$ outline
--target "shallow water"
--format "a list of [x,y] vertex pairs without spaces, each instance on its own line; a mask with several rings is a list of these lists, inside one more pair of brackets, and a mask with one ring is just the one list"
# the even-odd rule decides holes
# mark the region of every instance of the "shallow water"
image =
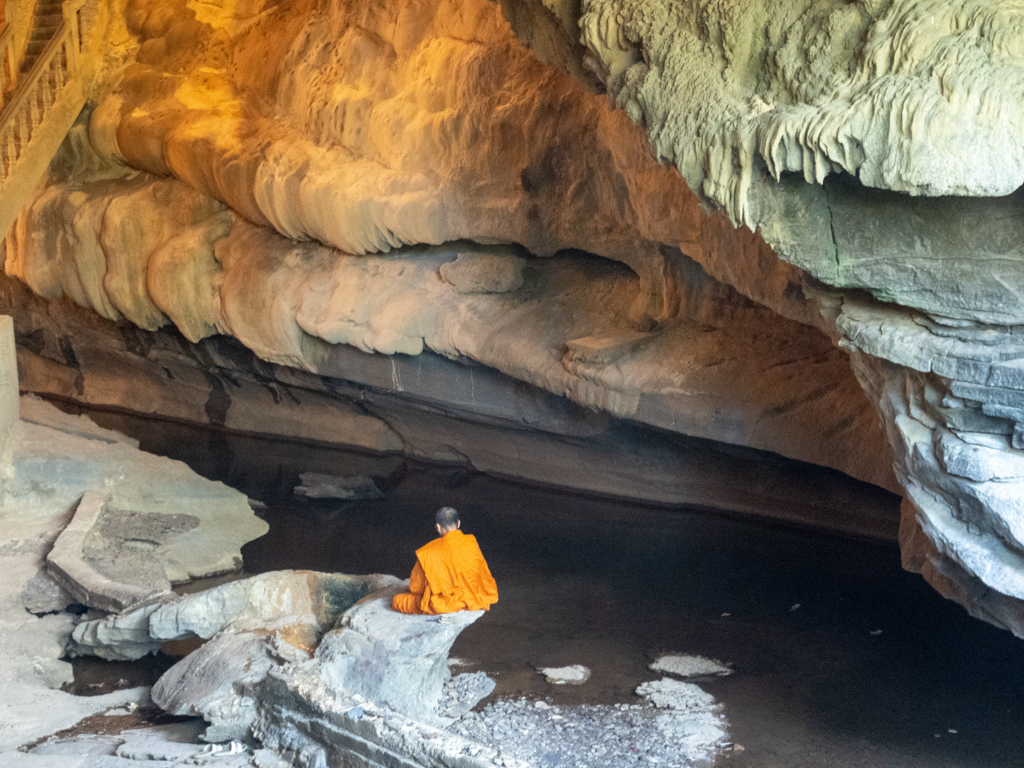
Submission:
[[[919,576],[902,572],[896,547],[732,517],[694,508],[662,508],[531,487],[462,470],[285,442],[249,438],[98,412],[94,420],[140,438],[144,449],[184,460],[203,475],[226,482],[266,503],[270,533],[243,548],[247,572],[298,568],[355,573],[384,572],[408,576],[415,549],[433,536],[432,511],[445,503],[458,507],[465,532],[476,534],[499,586],[500,602],[458,639],[451,654],[470,662],[464,671],[485,670],[498,682],[494,697],[527,695],[560,704],[633,702],[637,684],[658,677],[646,667],[662,651],[704,655],[734,666],[736,674],[699,683],[724,704],[733,739],[746,750],[719,758],[722,765],[757,768],[811,767],[990,768],[1024,765],[1024,740],[1018,734],[1024,712],[1024,642],[978,621],[930,589]],[[302,501],[291,494],[300,471],[371,475],[387,497],[364,502]],[[582,686],[551,686],[533,668],[579,663],[592,668],[593,676]]]

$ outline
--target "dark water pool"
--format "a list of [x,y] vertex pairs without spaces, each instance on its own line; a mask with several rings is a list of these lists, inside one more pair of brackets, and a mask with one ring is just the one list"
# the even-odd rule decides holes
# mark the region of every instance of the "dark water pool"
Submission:
[[[445,503],[461,509],[464,530],[477,536],[499,586],[500,603],[459,638],[452,653],[498,680],[495,696],[540,696],[560,704],[628,702],[637,683],[657,677],[646,666],[663,651],[705,655],[734,665],[735,675],[700,683],[724,705],[734,740],[746,749],[721,761],[736,768],[877,768],[997,768],[1024,765],[1024,642],[974,619],[930,589],[918,576],[901,571],[897,548],[732,517],[694,508],[661,508],[530,487],[461,470],[304,445],[242,437],[112,414],[94,413],[95,421],[140,438],[144,449],[186,461],[202,475],[223,481],[266,503],[270,533],[242,550],[249,573],[288,568],[409,575],[415,549],[433,536],[432,511]],[[387,496],[367,502],[303,501],[291,494],[300,471],[371,475]],[[549,686],[533,667],[575,664],[590,666],[594,674],[584,686]]]

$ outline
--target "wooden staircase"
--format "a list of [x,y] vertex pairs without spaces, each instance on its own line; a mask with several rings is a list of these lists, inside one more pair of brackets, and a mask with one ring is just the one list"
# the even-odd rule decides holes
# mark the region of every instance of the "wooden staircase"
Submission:
[[85,0],[37,0],[23,52],[20,58],[14,49],[17,29],[16,23],[9,22],[0,35],[0,73],[4,78],[0,90],[0,235],[7,232],[36,186],[85,103],[85,80],[82,70],[81,25],[79,14]]
[[19,75],[24,78],[29,74],[50,41],[54,37],[64,20],[61,0],[38,0],[33,16],[33,22],[19,71]]

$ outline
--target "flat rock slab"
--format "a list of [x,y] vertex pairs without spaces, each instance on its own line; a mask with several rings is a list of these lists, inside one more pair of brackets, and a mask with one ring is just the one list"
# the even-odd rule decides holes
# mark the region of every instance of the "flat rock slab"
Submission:
[[[236,570],[241,566],[240,546],[266,532],[268,525],[253,514],[245,496],[225,485],[198,476],[184,463],[139,451],[131,440],[117,441],[108,430],[83,428],[81,418],[67,415],[37,401],[30,406],[31,412],[44,411],[47,426],[20,420],[11,436],[11,463],[0,503],[23,516],[47,516],[71,509],[84,492],[107,493],[106,516],[91,506],[89,512],[96,512],[88,531],[81,531],[83,549],[92,530],[96,536],[89,541],[95,563],[114,569],[115,580],[133,572],[132,566],[118,566],[115,559],[105,558],[101,551],[110,543],[149,552],[136,560],[155,559],[159,564],[157,571],[139,575],[149,580],[162,569],[159,579],[174,584]],[[136,584],[152,592],[152,584]],[[195,526],[183,515],[199,520]]]
[[732,674],[733,670],[716,661],[703,657],[678,654],[664,654],[648,666],[650,670],[684,678],[710,676],[723,676]]
[[300,474],[300,484],[295,487],[294,494],[300,497],[351,500],[382,499],[384,495],[370,478],[363,476],[346,477],[310,472]]
[[[7,443],[9,463],[4,467],[0,503],[0,527],[4,539],[0,548],[0,670],[0,765],[100,768],[103,764],[130,766],[132,761],[112,755],[29,755],[16,749],[69,727],[86,717],[126,704],[149,704],[149,688],[125,690],[99,696],[76,696],[59,689],[72,678],[71,665],[62,660],[75,617],[61,612],[69,599],[44,571],[44,557],[71,518],[72,505],[86,491],[103,491],[111,494],[113,508],[165,515],[193,515],[202,519],[203,541],[180,541],[171,571],[185,579],[210,571],[233,568],[242,543],[266,531],[266,525],[252,514],[243,494],[198,476],[182,463],[139,451],[134,441],[90,424],[80,416],[69,416],[42,401],[24,397],[22,409],[31,420],[16,420]],[[153,768],[163,763],[151,760]]]
[[138,448],[139,441],[114,430],[102,428],[85,415],[72,416],[60,410],[50,403],[33,394],[27,394],[20,397],[20,415],[21,421],[58,430],[63,433],[92,440],[97,440],[110,444],[120,443]]
[[180,522],[171,517],[172,523],[166,524],[165,516],[136,513],[130,540],[145,542],[147,546],[138,548],[128,546],[123,535],[118,535],[118,518],[126,515],[106,509],[110,496],[90,490],[84,494],[78,504],[73,519],[61,533],[47,557],[47,568],[54,580],[80,603],[104,611],[117,612],[158,596],[170,594],[171,586],[161,566],[159,548],[176,534],[195,527],[200,523],[196,518]]

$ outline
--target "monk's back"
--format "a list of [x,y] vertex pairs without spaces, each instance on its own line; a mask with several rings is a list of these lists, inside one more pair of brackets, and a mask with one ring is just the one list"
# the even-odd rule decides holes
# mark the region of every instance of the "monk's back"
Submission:
[[472,610],[488,609],[490,605],[498,600],[496,585],[474,536],[464,534],[459,530],[454,530],[416,550],[417,559],[422,568],[431,592],[429,602],[433,613],[446,613],[465,609]]

